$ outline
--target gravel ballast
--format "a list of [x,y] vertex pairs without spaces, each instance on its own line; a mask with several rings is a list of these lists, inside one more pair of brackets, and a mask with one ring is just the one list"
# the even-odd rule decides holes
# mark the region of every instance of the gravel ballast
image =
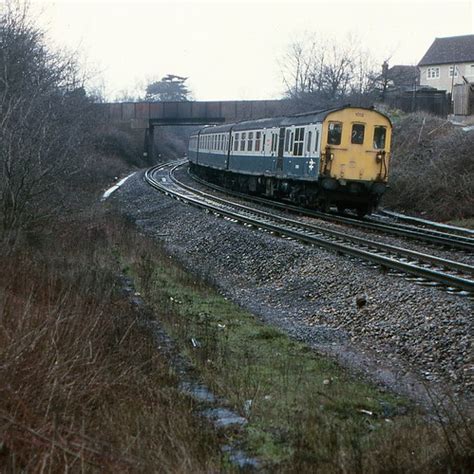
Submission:
[[106,201],[135,221],[140,229],[162,241],[169,252],[192,272],[210,281],[224,294],[268,323],[277,326],[321,352],[334,356],[343,364],[399,393],[406,394],[419,402],[428,401],[427,386],[432,393],[445,390],[467,400],[472,399],[474,382],[471,348],[472,336],[472,300],[431,287],[422,286],[399,276],[392,275],[354,259],[236,224],[165,196],[144,182],[143,173],[135,173]]

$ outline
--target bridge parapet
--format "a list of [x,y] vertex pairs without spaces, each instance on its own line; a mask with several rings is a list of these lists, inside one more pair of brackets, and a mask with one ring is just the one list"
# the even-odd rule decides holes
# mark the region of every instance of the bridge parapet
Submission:
[[147,128],[151,125],[189,125],[187,124],[234,122],[243,120],[284,115],[288,107],[287,102],[283,100],[251,100],[247,101],[196,101],[174,102],[132,102],[100,104],[105,121],[118,123],[129,122],[132,128]]

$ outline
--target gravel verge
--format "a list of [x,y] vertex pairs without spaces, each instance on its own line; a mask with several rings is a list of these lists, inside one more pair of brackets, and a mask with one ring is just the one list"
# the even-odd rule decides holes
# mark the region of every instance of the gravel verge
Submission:
[[472,336],[472,300],[433,288],[419,285],[350,258],[233,223],[167,197],[147,185],[143,179],[143,173],[136,173],[106,201],[134,221],[140,229],[163,241],[165,248],[189,270],[213,283],[221,292],[268,323],[279,327],[323,353],[330,354],[357,373],[421,402],[427,402],[429,398],[426,388],[430,388],[430,395],[447,392],[467,401],[472,400],[474,383],[471,348]]

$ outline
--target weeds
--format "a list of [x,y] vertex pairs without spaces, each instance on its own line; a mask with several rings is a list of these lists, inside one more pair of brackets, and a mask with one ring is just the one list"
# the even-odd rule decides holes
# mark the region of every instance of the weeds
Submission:
[[140,325],[117,285],[117,274],[127,270],[140,278],[142,291],[193,362],[203,380],[250,421],[241,436],[246,448],[266,462],[268,468],[288,472],[471,472],[473,447],[472,424],[465,412],[439,412],[435,420],[427,420],[405,402],[352,377],[331,361],[316,355],[275,328],[265,326],[172,262],[160,248],[125,224],[95,216],[96,224],[89,219],[54,227],[50,236],[43,236],[22,251],[0,255],[3,271],[0,275],[0,469],[6,472],[35,471],[204,472],[228,467],[217,453],[217,436],[194,418],[195,405],[177,391],[175,378]]
[[192,416],[193,404],[177,392],[175,379],[147,336],[138,326],[136,316],[116,285],[116,276],[121,270],[121,261],[132,244],[130,234],[122,225],[100,222],[96,225],[86,221],[55,229],[58,240],[44,240],[34,249],[25,249],[20,253],[1,257],[0,298],[0,470],[5,471],[104,471],[154,471],[158,468],[165,471],[205,471],[212,464],[215,451],[213,436],[198,426]]
[[334,363],[316,355],[304,345],[291,340],[279,330],[261,324],[251,315],[240,309],[175,265],[160,251],[150,249],[151,259],[137,258],[132,268],[140,278],[142,288],[160,316],[207,383],[216,393],[228,399],[234,409],[250,420],[243,438],[248,450],[264,459],[272,468],[290,472],[443,472],[469,472],[473,460],[472,423],[463,411],[449,418],[444,415],[430,421],[407,403],[351,376]]

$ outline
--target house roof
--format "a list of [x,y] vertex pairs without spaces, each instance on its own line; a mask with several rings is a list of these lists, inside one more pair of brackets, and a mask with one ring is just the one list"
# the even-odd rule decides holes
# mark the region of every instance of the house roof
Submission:
[[394,65],[388,69],[387,74],[387,79],[392,81],[395,86],[407,85],[411,86],[415,84],[419,84],[420,74],[419,70],[417,66],[405,65]]
[[474,35],[466,35],[462,36],[458,36],[442,38],[436,38],[428,50],[418,64],[419,66],[443,64],[457,64],[467,62],[474,62]]

